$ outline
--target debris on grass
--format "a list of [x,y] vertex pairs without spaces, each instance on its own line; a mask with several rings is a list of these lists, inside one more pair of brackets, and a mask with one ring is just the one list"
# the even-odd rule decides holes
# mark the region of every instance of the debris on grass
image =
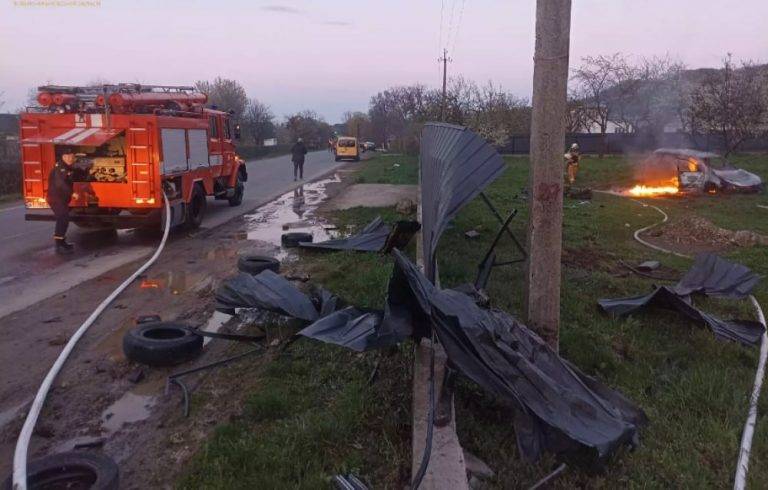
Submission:
[[695,307],[692,303],[691,294],[698,293],[714,297],[745,298],[756,285],[760,278],[745,266],[733,263],[711,254],[700,254],[696,259],[694,264],[687,274],[674,286],[660,286],[650,293],[645,295],[614,299],[602,299],[597,302],[605,312],[615,316],[626,316],[645,307],[654,306],[676,310],[693,321],[705,324],[720,339],[734,341],[753,346],[759,345],[765,329],[759,322],[744,320],[722,320]]

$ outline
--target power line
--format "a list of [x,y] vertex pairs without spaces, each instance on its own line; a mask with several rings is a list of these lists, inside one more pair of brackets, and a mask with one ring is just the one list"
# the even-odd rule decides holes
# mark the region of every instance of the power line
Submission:
[[465,4],[465,0],[462,0],[460,11],[456,28],[454,35],[453,42],[450,51],[451,55],[455,53],[455,48],[459,33],[463,17],[464,10]]
[[[440,19],[439,32],[438,53],[441,53],[443,48],[442,39],[444,19],[444,4],[445,0],[441,0]],[[438,64],[438,77],[440,70]]]
[[442,45],[442,38],[444,19],[444,1],[446,0],[441,0],[440,18],[439,33],[438,51],[442,50],[443,46]]
[[442,48],[446,48],[449,46],[453,29],[454,14],[455,8],[456,0],[451,0],[451,8],[450,12],[449,21],[448,31],[445,44]]

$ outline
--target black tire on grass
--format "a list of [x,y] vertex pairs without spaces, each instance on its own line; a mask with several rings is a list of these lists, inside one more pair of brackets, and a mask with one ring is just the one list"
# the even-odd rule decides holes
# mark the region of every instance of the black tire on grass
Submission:
[[[110,458],[105,455],[97,453],[80,451],[71,451],[62,453],[50,455],[30,461],[27,467],[27,480],[28,488],[35,489],[87,488],[93,490],[115,490],[119,488],[119,472],[118,465]],[[0,488],[4,490],[12,490],[12,476],[8,476]]]
[[282,235],[281,238],[281,243],[283,247],[288,248],[293,248],[298,247],[300,242],[313,242],[313,237],[311,233],[303,232],[290,232]]
[[153,322],[142,324],[126,332],[123,338],[123,351],[127,358],[132,361],[150,366],[170,366],[180,364],[192,360],[201,354],[203,346],[203,337],[197,334],[189,327],[181,323],[169,322]]
[[280,269],[280,261],[272,257],[260,255],[248,254],[239,256],[237,264],[238,269],[243,272],[255,275],[265,270],[271,270],[274,272],[278,273]]

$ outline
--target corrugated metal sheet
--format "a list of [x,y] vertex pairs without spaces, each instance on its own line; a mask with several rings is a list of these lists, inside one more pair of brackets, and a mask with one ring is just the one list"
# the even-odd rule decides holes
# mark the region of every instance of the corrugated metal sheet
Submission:
[[423,256],[428,278],[434,282],[435,253],[439,239],[447,224],[463,206],[473,199],[505,170],[505,164],[496,149],[477,134],[465,127],[442,123],[426,123],[422,133],[420,152],[420,181],[422,214]]

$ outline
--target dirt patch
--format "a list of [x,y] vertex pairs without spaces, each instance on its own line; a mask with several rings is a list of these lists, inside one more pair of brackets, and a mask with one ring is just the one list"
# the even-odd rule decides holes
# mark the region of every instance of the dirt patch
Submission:
[[[86,446],[109,455],[119,464],[122,489],[171,487],[180,468],[219,422],[237,414],[242,406],[241,399],[254,377],[243,375],[227,378],[224,370],[190,377],[187,385],[194,391],[191,418],[182,417],[179,390],[164,391],[166,376],[173,372],[214,361],[248,348],[219,340],[207,343],[202,356],[194,362],[177,368],[151,369],[128,362],[122,352],[122,335],[133,326],[138,315],[159,314],[165,320],[176,320],[208,330],[235,329],[247,333],[248,328],[215,314],[213,292],[221,280],[236,272],[237,254],[246,251],[270,256],[279,250],[271,244],[247,239],[247,221],[241,218],[215,229],[198,232],[170,242],[161,256],[144,277],[136,281],[108,308],[76,347],[50,392],[31,442],[30,458]],[[30,403],[42,379],[72,333],[106,295],[137,267],[139,263],[130,263],[0,320],[4,334],[0,344],[0,468],[0,478],[10,473],[14,445]],[[244,360],[238,369],[254,369],[262,362],[257,358]]]
[[600,270],[612,273],[616,273],[622,271],[617,264],[616,259],[598,251],[597,249],[587,247],[579,248],[567,248],[563,248],[561,260],[562,264],[573,269],[586,270]]
[[399,202],[407,199],[416,202],[418,199],[418,186],[414,185],[370,184],[354,184],[346,187],[334,197],[326,202],[321,208],[326,211],[335,210],[342,210],[360,206],[365,207],[389,207],[396,206]]
[[735,231],[721,228],[704,218],[693,215],[688,215],[669,223],[652,229],[641,236],[651,243],[676,252],[692,255],[704,252],[719,252],[733,248],[742,247],[764,246],[768,245],[768,237],[759,234],[750,230],[741,230]]

